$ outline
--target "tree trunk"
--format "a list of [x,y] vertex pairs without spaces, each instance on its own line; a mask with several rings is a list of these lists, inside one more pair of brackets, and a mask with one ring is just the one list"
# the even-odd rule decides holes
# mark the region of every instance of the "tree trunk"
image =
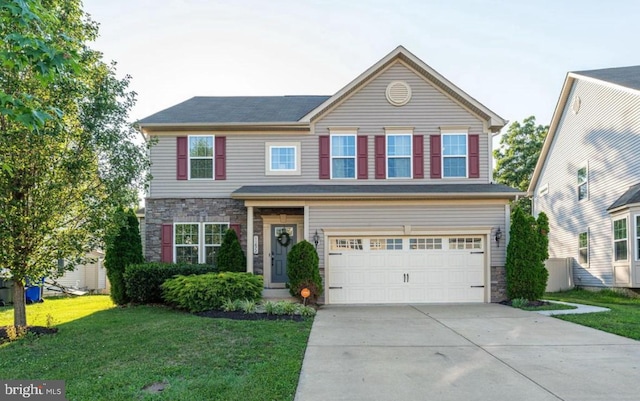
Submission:
[[24,327],[27,325],[26,318],[26,312],[25,303],[26,305],[25,288],[24,283],[20,280],[16,280],[18,281],[14,281],[13,292],[14,319],[14,326],[19,327]]

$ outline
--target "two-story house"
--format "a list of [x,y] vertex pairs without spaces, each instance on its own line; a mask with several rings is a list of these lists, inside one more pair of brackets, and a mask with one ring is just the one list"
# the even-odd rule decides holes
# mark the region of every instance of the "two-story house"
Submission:
[[212,263],[226,228],[235,228],[247,253],[247,271],[264,275],[265,288],[284,288],[287,279],[286,257],[293,244],[304,239],[316,246],[325,283],[324,303],[484,302],[499,301],[505,297],[504,267],[510,209],[508,202],[522,193],[492,182],[492,138],[507,122],[402,47],[398,47],[332,96],[220,97],[195,97],[139,121],[143,133],[158,140],[151,152],[153,178],[146,202],[146,256],[147,260]]
[[533,209],[535,214],[544,211],[550,219],[549,250],[550,258],[570,258],[575,285],[590,287],[617,287],[640,288],[640,66],[571,72],[567,75],[528,191],[534,198]]

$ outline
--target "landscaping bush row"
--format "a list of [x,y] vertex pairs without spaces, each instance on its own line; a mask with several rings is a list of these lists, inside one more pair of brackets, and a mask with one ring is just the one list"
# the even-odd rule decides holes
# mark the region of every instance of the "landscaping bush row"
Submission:
[[160,263],[143,263],[130,265],[126,267],[124,275],[127,296],[131,302],[144,304],[147,303],[162,303],[163,301],[161,285],[167,280],[178,275],[199,275],[218,271],[215,266],[203,264],[190,265],[182,264]]
[[192,312],[199,312],[221,308],[227,299],[245,299],[251,301],[258,301],[262,298],[263,277],[249,273],[223,272],[188,276],[180,275],[166,281],[161,285],[164,299],[170,305]]

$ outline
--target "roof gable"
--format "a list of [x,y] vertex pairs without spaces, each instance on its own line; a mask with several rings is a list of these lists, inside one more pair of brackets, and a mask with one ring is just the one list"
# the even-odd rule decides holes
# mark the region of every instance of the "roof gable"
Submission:
[[384,71],[399,61],[415,71],[440,90],[444,92],[473,113],[488,122],[492,131],[497,131],[508,122],[483,105],[418,58],[402,46],[398,47],[364,72],[339,91],[302,118],[301,121],[314,121],[329,110],[345,100]]
[[578,76],[586,77],[605,82],[625,88],[640,91],[640,66],[630,66],[628,67],[621,67],[601,69],[597,70],[578,71],[571,73]]

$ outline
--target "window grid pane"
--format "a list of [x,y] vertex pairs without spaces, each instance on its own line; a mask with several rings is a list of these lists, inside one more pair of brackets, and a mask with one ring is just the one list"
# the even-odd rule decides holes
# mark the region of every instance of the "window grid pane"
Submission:
[[443,177],[450,178],[464,178],[467,174],[467,136],[464,134],[444,134],[442,137],[443,173]]
[[333,250],[363,250],[362,239],[352,238],[344,238],[342,239],[334,239],[331,248]]
[[444,164],[443,162],[444,170],[444,177],[466,177],[466,158],[453,157],[444,158]]
[[585,264],[589,263],[588,262],[588,232],[584,232],[579,234],[579,262]]
[[202,136],[200,137],[189,137],[189,155],[192,157],[213,157],[213,136]]
[[333,178],[355,178],[355,158],[333,158],[332,163],[332,174]]
[[271,170],[284,170],[291,171],[296,170],[295,162],[296,158],[295,151],[295,147],[271,147]]
[[390,135],[386,137],[387,141],[387,156],[411,156],[411,135]]
[[356,152],[355,149],[355,135],[350,135],[348,136],[331,136],[332,146],[332,157],[355,157]]
[[410,238],[410,250],[438,250],[442,249],[442,238]]
[[213,178],[213,159],[191,159],[191,165],[190,172],[191,178]]
[[626,239],[627,238],[626,225],[626,218],[614,221],[614,240]]
[[205,245],[213,245],[218,246],[222,244],[223,239],[226,232],[229,227],[229,223],[221,223],[217,224],[205,223]]
[[388,178],[411,178],[411,158],[388,158]]
[[452,135],[443,135],[443,156],[466,156],[467,152],[466,135],[460,134],[454,134]]

